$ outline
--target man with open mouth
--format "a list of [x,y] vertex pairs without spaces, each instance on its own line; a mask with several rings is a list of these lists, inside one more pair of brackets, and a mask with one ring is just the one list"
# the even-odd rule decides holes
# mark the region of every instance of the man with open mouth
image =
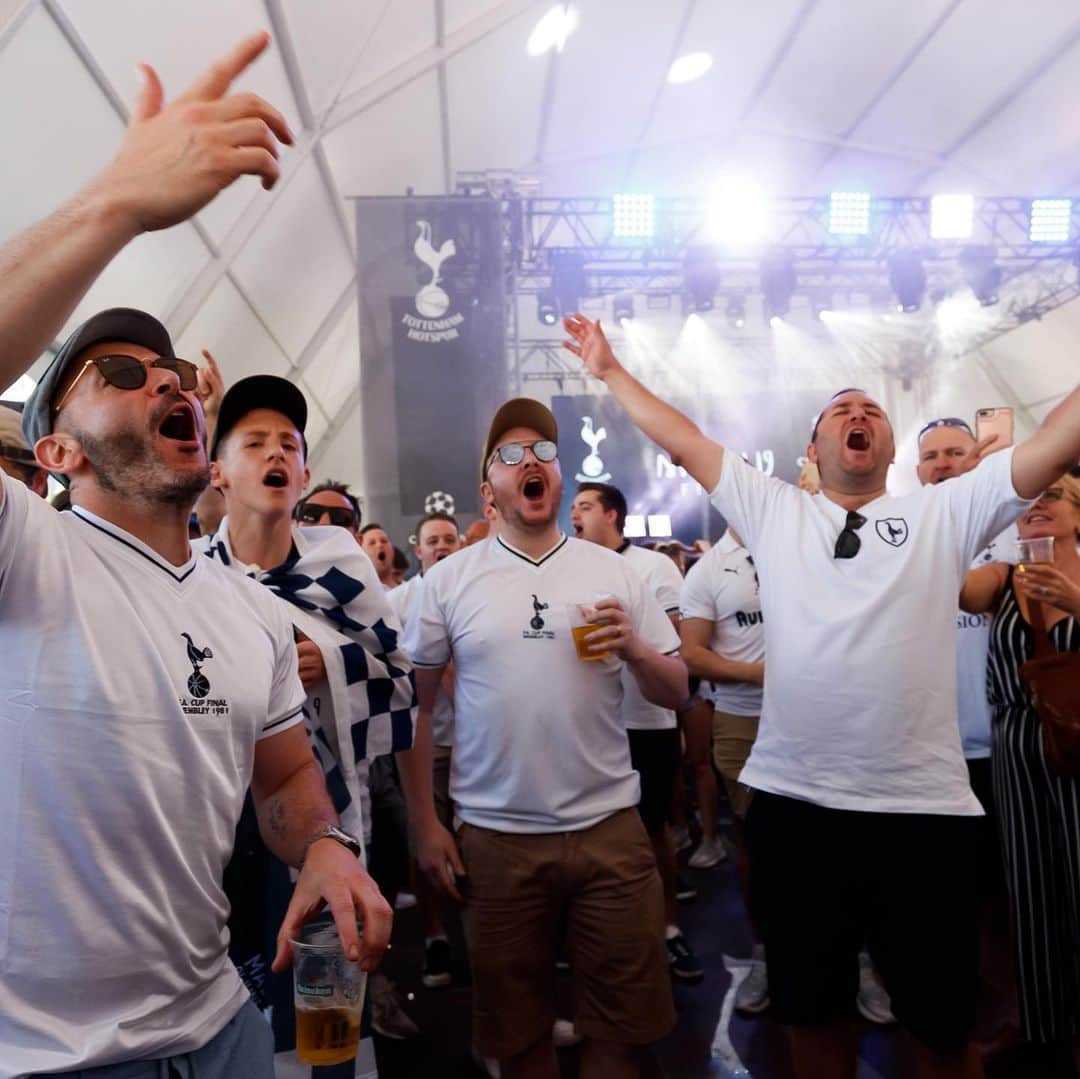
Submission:
[[[273,1074],[271,1034],[228,958],[223,878],[247,786],[251,785],[265,841],[280,858],[301,870],[278,940],[277,969],[291,962],[290,938],[323,901],[331,906],[348,956],[372,970],[388,941],[392,915],[341,830],[306,735],[295,647],[283,607],[266,589],[192,552],[187,535],[190,509],[209,478],[197,367],[176,355],[165,327],[145,312],[116,307],[82,322],[62,345],[25,405],[22,428],[39,464],[70,486],[71,512],[59,513],[0,470],[0,953],[0,1073],[14,1075],[80,1071],[136,1079],[167,1074],[197,1074],[205,1079],[269,1079]],[[0,384],[9,385],[46,349],[101,271],[137,235],[187,220],[242,174],[258,174],[267,188],[276,183],[278,146],[293,141],[282,114],[254,94],[228,94],[230,84],[268,47],[268,35],[254,34],[167,104],[157,74],[142,64],[143,85],[117,158],[65,206],[0,249]]]
[[370,523],[360,529],[358,536],[359,543],[374,566],[380,582],[384,589],[388,591],[398,586],[399,582],[394,580],[394,546],[385,530],[377,523]]
[[963,576],[975,555],[1080,455],[1080,387],[1067,396],[1026,443],[988,456],[990,439],[979,445],[980,465],[963,476],[898,498],[888,495],[885,478],[894,455],[893,431],[883,407],[862,389],[844,389],[830,399],[813,423],[807,456],[820,470],[821,493],[814,495],[755,470],[637,382],[617,360],[599,323],[577,314],[565,319],[566,345],[607,386],[635,423],[708,491],[714,504],[745,541],[759,574],[768,668],[759,734],[739,780],[755,790],[746,820],[752,910],[767,951],[772,1011],[791,1028],[795,1075],[844,1078],[856,1075],[856,1029],[850,1020],[858,979],[857,952],[865,939],[892,1000],[894,1015],[913,1033],[918,1075],[979,1077],[982,1067],[970,1038],[977,987],[975,820],[983,812],[970,787],[960,742],[956,705],[955,617]]
[[[407,786],[420,866],[442,890],[465,903],[464,914],[474,986],[474,1039],[482,1056],[500,1060],[504,1074],[556,1078],[554,967],[564,939],[576,985],[575,1030],[584,1037],[580,1074],[587,1079],[620,1079],[638,1074],[634,1048],[668,1034],[675,1022],[663,929],[663,897],[653,853],[636,808],[641,793],[621,718],[622,670],[628,669],[646,701],[671,710],[686,701],[688,683],[676,633],[663,609],[625,558],[605,548],[561,534],[556,520],[564,487],[557,458],[557,427],[551,411],[534,400],[518,397],[497,411],[481,458],[482,496],[497,508],[501,532],[429,567],[424,574],[406,628],[405,647],[415,664],[420,705],[416,745],[430,758],[430,719],[444,671],[453,659],[455,728],[449,792],[463,822],[457,841],[436,817],[428,766],[422,786]],[[571,629],[581,604],[591,630],[580,658]]]

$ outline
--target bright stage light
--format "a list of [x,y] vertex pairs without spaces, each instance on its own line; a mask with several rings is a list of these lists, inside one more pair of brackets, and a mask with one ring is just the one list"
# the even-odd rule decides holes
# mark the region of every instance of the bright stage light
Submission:
[[538,294],[537,303],[537,318],[543,325],[552,326],[557,323],[559,314],[558,305],[554,292],[547,290]]
[[615,238],[652,238],[654,234],[654,198],[652,194],[615,194],[613,201],[613,234]]
[[1002,279],[1002,271],[996,264],[996,251],[991,247],[972,247],[964,250],[960,256],[959,265],[966,282],[971,288],[981,306],[988,307],[997,303],[999,298],[999,290]]
[[926,271],[921,258],[916,251],[900,251],[891,256],[888,261],[890,285],[897,299],[898,310],[903,313],[913,313],[921,308],[927,285]]
[[688,249],[683,266],[684,312],[690,313],[711,311],[715,305],[715,298],[720,280],[720,272],[715,252],[706,246]]
[[776,315],[774,315],[769,318],[769,327],[775,330],[783,325],[783,319]]
[[830,197],[828,230],[832,235],[851,236],[867,236],[870,229],[870,208],[871,196],[864,192],[833,192]]
[[832,299],[829,295],[823,294],[811,297],[811,310],[814,318],[819,321],[826,321],[828,316],[832,313],[831,309]]
[[641,514],[628,514],[625,519],[623,533],[625,538],[642,538],[647,536],[645,516]]
[[35,380],[24,374],[17,379],[0,397],[6,401],[19,403],[27,400],[36,386]]
[[734,329],[744,329],[746,321],[745,303],[742,298],[733,296],[728,299],[725,311],[725,316],[730,327]]
[[669,514],[650,514],[647,519],[649,536],[654,537],[672,537],[671,519]]
[[756,185],[744,180],[723,181],[712,196],[708,222],[708,230],[711,237],[717,242],[728,247],[737,248],[751,246],[761,241],[767,230],[769,213],[767,200],[762,192]]
[[1067,243],[1070,237],[1071,225],[1072,200],[1067,198],[1035,199],[1031,202],[1029,222],[1029,238],[1031,242],[1058,243]]
[[527,51],[530,56],[540,56],[553,48],[558,52],[562,51],[568,38],[578,24],[578,12],[569,4],[558,4],[548,10],[535,26],[528,39]]
[[970,237],[973,225],[974,199],[971,194],[939,194],[931,198],[931,238],[936,239],[964,239]]
[[679,57],[672,63],[667,76],[667,82],[675,84],[686,83],[700,78],[711,68],[713,61],[711,55],[705,52],[693,52]]
[[615,323],[621,327],[634,318],[634,300],[632,294],[621,294],[613,298],[613,316]]

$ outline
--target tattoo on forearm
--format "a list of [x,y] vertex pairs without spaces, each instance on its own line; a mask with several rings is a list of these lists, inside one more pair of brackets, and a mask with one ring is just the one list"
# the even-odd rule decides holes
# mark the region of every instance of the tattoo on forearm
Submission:
[[281,800],[275,799],[271,804],[268,815],[268,825],[271,832],[275,837],[282,839],[287,835],[288,829],[285,806]]

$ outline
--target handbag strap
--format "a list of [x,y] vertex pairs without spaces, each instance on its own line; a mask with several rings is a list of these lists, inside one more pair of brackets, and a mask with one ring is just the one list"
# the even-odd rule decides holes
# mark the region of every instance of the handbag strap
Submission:
[[1047,658],[1056,654],[1056,650],[1052,647],[1047,631],[1044,606],[1040,600],[1028,599],[1029,623],[1034,635],[1034,658],[1038,660]]

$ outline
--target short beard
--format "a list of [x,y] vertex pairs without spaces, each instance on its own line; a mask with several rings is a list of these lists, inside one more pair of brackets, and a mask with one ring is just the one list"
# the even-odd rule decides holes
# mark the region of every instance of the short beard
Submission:
[[155,447],[149,440],[133,431],[120,431],[100,438],[87,432],[72,430],[71,434],[76,438],[92,469],[99,485],[102,489],[136,502],[157,506],[191,507],[209,484],[210,470],[204,459],[203,467],[185,471],[176,471],[166,467]]

